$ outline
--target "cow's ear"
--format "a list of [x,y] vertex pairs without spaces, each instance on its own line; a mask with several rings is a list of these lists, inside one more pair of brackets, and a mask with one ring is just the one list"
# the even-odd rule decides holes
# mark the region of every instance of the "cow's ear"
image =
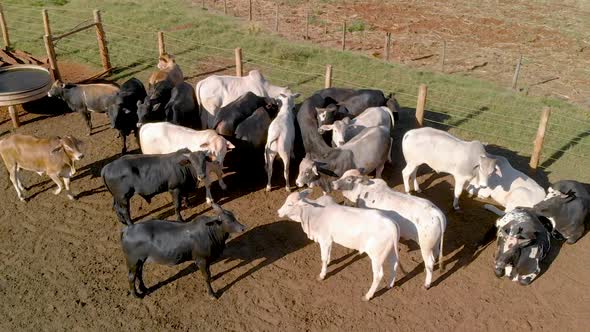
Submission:
[[63,144],[60,138],[60,143],[58,145],[51,149],[51,153],[56,153],[60,151],[60,150],[64,148]]
[[312,172],[317,176],[319,176],[318,167],[314,164],[312,167]]
[[320,133],[327,131],[329,131],[333,130],[334,125],[322,125],[319,127]]
[[198,146],[201,148],[205,148],[209,147],[209,143],[207,142],[203,143]]
[[296,93],[291,95],[292,99],[295,99],[301,96],[301,94],[300,93]]
[[318,169],[320,173],[324,174],[329,176],[338,178],[339,176],[337,174],[330,170],[322,167],[319,167]]
[[226,140],[226,145],[228,150],[231,150],[235,148],[235,147],[230,141]]
[[179,165],[184,166],[188,165],[190,164],[190,160],[188,159],[183,159],[179,161]]
[[500,177],[502,177],[502,173],[501,169],[497,163],[495,166],[495,170],[496,174]]

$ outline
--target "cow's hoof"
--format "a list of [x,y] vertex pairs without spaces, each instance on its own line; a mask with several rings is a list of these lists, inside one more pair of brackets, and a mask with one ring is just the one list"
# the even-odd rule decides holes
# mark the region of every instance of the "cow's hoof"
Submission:
[[76,197],[75,196],[71,194],[67,194],[68,199],[72,200],[76,200]]
[[425,290],[429,290],[431,287],[431,285],[429,284],[424,284],[423,287]]
[[416,193],[420,193],[423,191],[419,188],[418,188],[416,189],[415,190]]
[[321,275],[321,273],[317,278],[318,281],[323,281],[325,279],[325,275]]
[[208,205],[212,205],[213,201],[212,199],[208,198],[206,198],[206,202]]
[[225,190],[223,191],[227,190],[227,185],[223,182],[219,182],[219,184],[222,190]]
[[286,186],[285,189],[287,192],[291,192],[291,188],[288,186]]
[[61,189],[57,188],[59,189],[54,190],[53,194],[55,195],[59,195],[61,193],[62,189]]
[[209,298],[213,300],[217,300],[218,299],[218,295],[214,293],[208,293]]
[[269,185],[267,185],[265,190],[267,191],[265,192],[270,192],[271,190],[271,186]]
[[366,296],[362,296],[362,298],[361,298],[363,302],[367,302],[370,301],[371,298],[365,295]]
[[454,212],[458,214],[463,214],[463,210],[459,207],[453,207]]

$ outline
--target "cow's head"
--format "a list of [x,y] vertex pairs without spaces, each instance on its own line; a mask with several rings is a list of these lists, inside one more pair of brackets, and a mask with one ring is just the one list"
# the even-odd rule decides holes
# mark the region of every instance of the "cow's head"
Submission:
[[399,104],[393,93],[392,93],[387,96],[386,101],[386,107],[388,107],[391,111],[394,117],[394,120],[397,121],[399,120],[399,113],[401,109],[400,105]]
[[211,161],[207,153],[203,151],[199,151],[191,152],[189,149],[185,148],[178,151],[177,153],[181,153],[181,157],[178,162],[182,166],[189,166],[190,164],[192,174],[197,180],[201,182],[205,181],[206,177],[206,161]]
[[345,144],[345,135],[346,131],[350,126],[350,118],[346,117],[342,120],[333,121],[335,122],[330,125],[321,125],[318,130],[320,134],[322,134],[327,131],[332,131],[332,145],[335,147],[339,147]]
[[288,196],[285,202],[277,212],[278,212],[279,217],[284,218],[286,217],[294,221],[302,222],[301,217],[301,209],[300,205],[302,200],[306,198],[312,191],[311,189],[307,189],[300,192],[293,193]]
[[147,122],[148,113],[150,112],[150,102],[149,97],[146,97],[143,102],[139,99],[136,104],[137,108],[137,112],[138,120],[137,125],[138,129],[140,127]]
[[324,125],[327,124],[332,124],[334,121],[334,115],[338,109],[338,106],[335,104],[331,104],[324,108],[316,107],[317,117],[318,126]]
[[65,152],[69,159],[73,161],[80,160],[85,156],[82,151],[82,147],[83,143],[79,140],[73,136],[68,135],[62,138],[59,138],[59,143],[51,149],[51,153],[57,153],[62,150]]
[[235,146],[228,140],[218,135],[211,137],[207,142],[200,143],[199,147],[202,151],[206,151],[210,155],[212,160],[219,163],[223,166],[224,159],[227,152],[235,148]]
[[276,103],[280,110],[281,111],[285,111],[289,112],[293,110],[295,103],[295,99],[299,97],[300,95],[299,93],[291,94],[287,94],[281,93],[274,99],[276,99]]
[[494,172],[501,177],[502,173],[500,167],[499,167],[495,158],[491,158],[485,155],[479,156],[479,161],[477,165],[473,169],[474,173],[474,177],[477,178],[477,182],[480,187],[487,187],[488,185],[489,178]]
[[219,224],[225,233],[242,233],[246,228],[246,226],[242,224],[237,220],[235,216],[231,211],[224,209],[218,205],[212,202],[212,208],[217,214],[217,220],[210,221],[206,224],[210,226],[214,223]]
[[57,97],[59,98],[63,96],[63,91],[67,86],[67,85],[59,80],[55,80],[57,81],[54,81],[50,89],[47,94],[48,97]]

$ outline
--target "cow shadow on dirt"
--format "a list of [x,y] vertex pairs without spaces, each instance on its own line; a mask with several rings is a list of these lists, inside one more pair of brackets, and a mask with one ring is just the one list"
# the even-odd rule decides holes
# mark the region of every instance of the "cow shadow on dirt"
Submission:
[[[224,286],[216,291],[219,297],[237,283],[265,267],[295,251],[299,250],[307,245],[311,242],[301,230],[299,223],[283,220],[267,224],[261,225],[249,230],[228,242],[222,257],[215,264],[227,264],[235,261],[239,261],[239,263],[231,267],[212,276],[212,281],[219,279],[235,270],[239,270],[248,266],[248,270],[241,274]],[[185,276],[189,275],[198,270],[194,264],[191,264],[185,268],[166,280],[159,282],[155,285],[149,288],[149,294]],[[252,266],[252,262],[264,259]]]

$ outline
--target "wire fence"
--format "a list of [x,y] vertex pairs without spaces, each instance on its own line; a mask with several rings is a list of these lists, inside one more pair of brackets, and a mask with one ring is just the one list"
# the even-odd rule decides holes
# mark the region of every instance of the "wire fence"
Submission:
[[[432,83],[427,90],[425,121],[427,125],[448,130],[464,139],[476,139],[498,147],[495,151],[508,157],[522,167],[526,165],[532,152],[542,109],[517,93],[508,91],[499,95],[473,95],[457,86],[450,90],[442,84]],[[547,172],[555,172],[560,176],[590,181],[590,174],[587,170],[590,151],[590,113],[573,112],[569,109],[553,108],[547,129],[539,167]],[[103,14],[103,26],[107,37],[114,78],[124,78],[135,75],[144,80],[155,67],[158,56],[157,31],[149,31],[143,26],[121,19],[114,13]],[[174,54],[186,77],[195,82],[211,74],[235,75],[235,57],[234,48],[201,43],[188,39],[180,31],[167,31],[165,35],[166,52]],[[253,69],[259,69],[269,81],[279,85],[286,85],[306,97],[325,86],[325,66],[329,61],[327,56],[325,62],[313,62],[258,54],[245,49],[243,61],[244,74]],[[332,72],[332,85],[340,87],[379,89],[387,93],[394,92],[397,99],[407,112],[413,112],[418,98],[418,86],[423,82],[420,76],[409,75],[403,66],[387,63],[384,75],[372,75],[343,66],[334,66]],[[44,54],[43,39],[44,30],[40,12],[42,8],[10,4],[4,4],[4,11],[8,19],[8,29],[16,45],[27,45],[26,50],[36,54]],[[60,40],[55,45],[58,58],[84,62],[101,67],[95,30],[89,29]],[[81,24],[92,20],[92,11],[81,11],[58,8],[49,8],[49,16],[53,35],[71,31]],[[248,6],[244,7],[242,0],[227,0],[228,13],[240,16],[248,15]],[[335,22],[327,20],[325,25],[319,23],[308,32],[326,35],[326,25],[329,33],[334,29]],[[538,70],[544,65],[526,57],[523,68]],[[254,16],[273,17],[276,8],[269,6]],[[370,40],[376,32],[358,32],[359,39]],[[223,2],[217,1],[211,4],[218,11],[223,11]],[[447,43],[447,54],[460,51]],[[422,40],[418,48],[422,52],[428,49]],[[321,58],[324,51],[313,48],[312,52],[319,52]],[[432,48],[437,49],[437,40],[432,42]],[[297,12],[288,14],[296,18]],[[256,0],[254,4],[267,2]]]

